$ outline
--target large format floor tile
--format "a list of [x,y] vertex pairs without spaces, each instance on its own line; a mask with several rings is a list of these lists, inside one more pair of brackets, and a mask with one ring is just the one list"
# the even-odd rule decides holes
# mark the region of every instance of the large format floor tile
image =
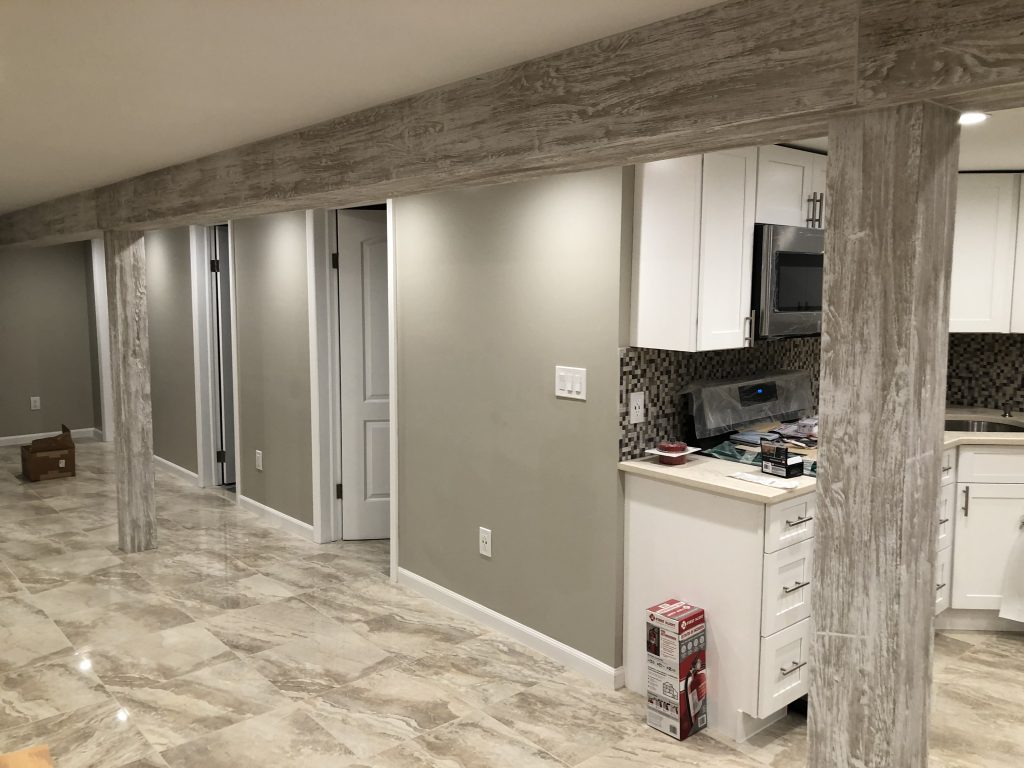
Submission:
[[[77,478],[34,484],[20,481],[17,449],[0,448],[0,754],[42,742],[51,746],[58,768],[278,768],[291,765],[316,768],[804,768],[807,751],[805,718],[792,714],[740,746],[705,733],[680,743],[644,726],[641,697],[597,688],[540,654],[387,580],[388,542],[340,542],[315,546],[238,507],[228,491],[198,489],[160,469],[157,473],[158,550],[130,555],[118,551],[112,453],[108,445],[81,443]],[[931,768],[991,768],[1024,763],[1024,635],[960,632],[937,635]]]

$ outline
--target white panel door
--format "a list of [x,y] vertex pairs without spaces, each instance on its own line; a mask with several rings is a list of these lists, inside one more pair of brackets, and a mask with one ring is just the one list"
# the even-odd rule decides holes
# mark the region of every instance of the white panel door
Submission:
[[757,223],[764,223],[807,227],[809,216],[809,199],[813,186],[815,153],[771,145],[760,147],[758,151],[758,161],[756,219]]
[[960,174],[956,209],[951,287],[950,332],[1010,332],[1019,202],[1019,178],[1017,174]]
[[1021,525],[1024,520],[1024,484],[1008,484],[962,483],[958,485],[960,506],[957,514],[953,547],[953,584],[952,607],[958,609],[996,609],[1000,607],[1003,581],[1010,554],[1018,536],[1022,534]]
[[338,211],[339,290],[342,486],[342,537],[347,540],[388,538],[390,522],[389,463],[389,357],[386,212],[373,210]]
[[697,324],[698,351],[745,347],[753,330],[750,324],[750,298],[752,282],[753,242],[757,163],[757,152],[755,147],[704,154],[700,235],[700,257]]
[[698,155],[637,165],[634,221],[633,286],[631,344],[635,346],[683,351],[697,351],[696,318],[700,238],[702,173],[703,156]]

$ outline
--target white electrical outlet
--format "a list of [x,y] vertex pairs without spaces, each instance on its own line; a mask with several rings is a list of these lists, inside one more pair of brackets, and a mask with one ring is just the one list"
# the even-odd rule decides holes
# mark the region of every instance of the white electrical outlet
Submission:
[[31,396],[30,399],[30,410],[41,410],[41,398],[38,396]]
[[645,412],[645,392],[634,392],[629,394],[629,424],[635,424],[643,423],[646,419]]
[[262,472],[263,468],[263,452],[260,450],[256,450],[256,469]]
[[556,397],[583,400],[587,399],[586,388],[587,369],[583,368],[556,366],[555,377],[555,391]]
[[479,529],[479,553],[483,556],[490,558],[492,554],[492,533],[490,529],[481,527]]

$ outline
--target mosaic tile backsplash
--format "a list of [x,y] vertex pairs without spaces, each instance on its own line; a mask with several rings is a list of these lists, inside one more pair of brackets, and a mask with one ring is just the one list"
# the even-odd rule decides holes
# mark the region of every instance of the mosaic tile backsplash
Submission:
[[[681,407],[683,388],[696,380],[735,378],[778,370],[806,370],[810,372],[815,399],[818,393],[820,357],[820,338],[809,337],[762,342],[751,348],[690,353],[632,347],[620,349],[620,456],[623,460],[636,458],[662,440],[680,437],[683,432]],[[953,405],[998,408],[1005,402],[1013,402],[1015,413],[1024,411],[1024,334],[950,334],[947,403]],[[628,424],[628,394],[635,391],[646,391],[647,421],[637,425]]]
[[1004,402],[1012,402],[1014,414],[1024,411],[1024,334],[950,334],[949,343],[949,362],[947,380],[947,403],[951,405],[993,408],[1000,408]]
[[[820,341],[818,337],[766,341],[749,348],[690,353],[632,347],[620,349],[620,456],[623,460],[641,457],[645,449],[653,447],[662,440],[681,436],[683,428],[681,420],[682,390],[692,382],[700,380],[737,378],[777,370],[808,370],[811,374],[813,390],[816,399],[819,376]],[[628,394],[635,391],[646,391],[647,420],[643,423],[630,426],[628,416]]]

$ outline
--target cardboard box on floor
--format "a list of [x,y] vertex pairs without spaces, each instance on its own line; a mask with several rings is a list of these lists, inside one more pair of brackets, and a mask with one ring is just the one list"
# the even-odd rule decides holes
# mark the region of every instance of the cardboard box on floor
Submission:
[[70,430],[66,425],[62,425],[61,435],[34,440],[30,445],[21,446],[22,474],[31,482],[75,476],[75,446]]

